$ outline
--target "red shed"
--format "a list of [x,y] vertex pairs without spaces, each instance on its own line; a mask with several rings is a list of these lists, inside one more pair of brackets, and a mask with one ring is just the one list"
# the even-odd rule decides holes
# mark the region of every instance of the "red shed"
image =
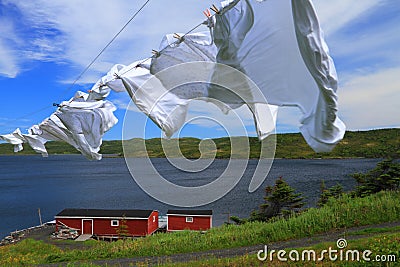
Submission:
[[193,230],[206,230],[212,228],[212,210],[168,210],[167,215],[167,231]]
[[55,216],[56,224],[56,231],[58,231],[58,227],[61,225],[78,230],[79,234],[88,234],[100,236],[105,236],[109,237],[118,236],[118,230],[121,229],[121,225],[125,223],[128,236],[145,236],[154,233],[158,228],[158,211],[152,210],[111,210],[89,209],[65,209]]

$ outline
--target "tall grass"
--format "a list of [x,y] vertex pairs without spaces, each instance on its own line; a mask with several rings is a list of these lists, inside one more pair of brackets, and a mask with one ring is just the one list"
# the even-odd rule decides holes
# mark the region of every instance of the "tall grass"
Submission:
[[[83,250],[60,251],[42,243],[33,243],[37,246],[36,250],[42,252],[31,256],[36,257],[34,262],[48,263],[57,262],[131,257],[142,256],[157,256],[208,250],[229,248],[261,244],[269,244],[273,242],[310,236],[336,229],[364,225],[375,224],[400,220],[400,192],[383,192],[364,198],[351,198],[346,195],[339,199],[332,199],[322,208],[312,208],[299,215],[286,219],[278,219],[271,223],[253,222],[242,225],[228,225],[214,228],[204,233],[190,231],[162,234],[157,234],[144,238],[129,241],[108,243],[100,242],[89,249]],[[21,244],[0,249],[0,266],[7,264],[24,254],[17,250]],[[21,262],[29,264],[28,260]],[[4,253],[9,258],[3,257]]]
[[322,208],[313,208],[297,216],[292,217],[286,220],[281,219],[271,223],[254,222],[241,225],[228,225],[214,228],[204,234],[199,232],[188,231],[166,234],[159,234],[129,242],[101,243],[90,250],[84,251],[72,251],[61,254],[58,260],[110,258],[142,256],[172,255],[172,254],[215,249],[238,247],[259,244],[266,244],[276,241],[305,237],[335,229],[363,225],[367,225],[400,220],[400,193],[384,192],[364,198],[351,199],[348,195],[336,200],[331,200]]
[[[382,266],[390,267],[399,266],[400,262],[400,237],[396,234],[383,234],[359,239],[349,241],[349,246],[345,250],[357,250],[361,252],[369,249],[372,253],[370,256],[371,261],[366,261],[360,258],[360,261],[350,261],[342,260],[330,261],[328,256],[326,254],[323,262],[313,261],[290,261],[290,258],[286,262],[278,260],[275,253],[273,261],[268,260],[264,262],[258,261],[256,254],[248,254],[231,258],[218,258],[214,257],[206,259],[201,259],[193,261],[181,263],[167,263],[160,266],[169,267],[183,267],[187,266],[196,267],[205,267],[209,266],[218,267],[231,267],[254,266],[299,266],[303,267],[308,266],[371,266],[371,267]],[[321,251],[330,247],[336,248],[336,244],[331,242],[321,243],[314,246],[295,249],[301,253],[304,249],[316,251],[316,255],[321,255]],[[385,262],[379,262],[375,261],[375,255],[385,256],[387,260],[390,254],[391,258]],[[288,252],[291,250],[287,249],[285,250]]]
[[0,248],[0,266],[11,266],[30,265],[42,263],[51,255],[61,253],[61,250],[54,246],[49,244],[47,244],[42,241],[37,241],[30,239],[26,239],[14,245],[5,246]]

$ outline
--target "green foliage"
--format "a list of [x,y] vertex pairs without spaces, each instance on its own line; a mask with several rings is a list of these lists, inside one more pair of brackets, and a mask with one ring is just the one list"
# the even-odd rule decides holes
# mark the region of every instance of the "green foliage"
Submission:
[[[168,263],[161,266],[168,267],[184,267],[188,266],[195,267],[206,267],[210,266],[217,267],[228,267],[251,266],[308,266],[312,267],[317,266],[369,266],[373,267],[378,266],[397,266],[400,259],[400,237],[396,234],[384,234],[371,237],[362,238],[355,240],[349,240],[349,246],[343,251],[345,252],[349,250],[357,250],[361,252],[368,250],[372,251],[370,258],[374,261],[366,262],[360,257],[362,261],[342,261],[338,260],[330,262],[326,253],[324,262],[317,263],[313,261],[291,261],[290,259],[286,262],[278,261],[276,252],[273,256],[273,261],[266,260],[265,262],[260,262],[257,257],[256,253],[251,253],[241,256],[225,258],[213,257],[200,259],[182,263]],[[321,255],[322,250],[330,248],[336,248],[336,243],[332,242],[326,242],[303,248],[294,249],[300,253],[306,249],[316,251],[316,255]],[[393,257],[390,262],[376,262],[374,259],[376,255],[395,255],[396,262]],[[288,253],[293,249],[287,249],[284,250]]]
[[327,203],[329,198],[339,198],[343,193],[343,188],[341,184],[336,184],[336,185],[332,187],[327,189],[325,186],[324,180],[322,180],[321,183],[321,194],[317,204],[320,207]]
[[377,228],[375,227],[367,228],[359,230],[353,231],[351,233],[352,236],[359,235],[364,235],[382,233],[387,233],[400,232],[400,226],[395,226],[393,227],[381,227]]
[[240,225],[246,223],[246,220],[244,219],[242,219],[237,216],[230,216],[230,220],[231,220],[238,225]]
[[[298,215],[293,215],[286,219],[277,219],[272,222],[249,222],[242,225],[228,225],[213,228],[205,233],[193,231],[185,231],[173,233],[162,233],[138,239],[114,242],[99,242],[85,250],[68,250],[62,251],[50,245],[46,245],[42,242],[30,240],[29,248],[19,248],[28,244],[22,242],[8,246],[0,247],[0,266],[14,266],[40,264],[59,262],[72,262],[89,260],[149,256],[157,256],[199,251],[247,246],[259,244],[269,244],[273,242],[310,236],[335,229],[346,228],[359,225],[368,225],[400,220],[400,192],[382,192],[364,198],[352,198],[346,195],[339,199],[331,199],[321,208],[312,208]],[[29,253],[30,248],[35,253]],[[31,246],[39,246],[34,248]]]
[[213,228],[205,234],[192,231],[153,235],[145,238],[133,240],[127,240],[125,246],[122,242],[102,243],[92,249],[85,251],[70,251],[63,254],[63,261],[86,259],[130,257],[139,256],[156,256],[224,248],[229,248],[260,244],[266,244],[276,241],[309,236],[334,229],[345,228],[357,225],[367,225],[400,220],[400,193],[383,192],[364,198],[358,198],[354,199],[348,196],[343,196],[340,200],[330,199],[324,207],[317,209],[313,208],[296,216],[292,216],[286,219],[277,219],[271,223],[259,222],[251,222],[241,225],[229,225]]
[[125,239],[130,236],[129,230],[125,216],[124,216],[122,220],[120,220],[118,228],[117,227],[116,232],[118,236],[119,237]]
[[377,164],[377,167],[370,171],[364,174],[362,173],[358,173],[351,175],[357,180],[358,184],[354,193],[355,196],[363,197],[385,190],[396,190],[400,189],[400,163],[396,162],[392,160],[386,160]]
[[287,217],[292,214],[298,212],[304,205],[303,198],[301,193],[295,193],[295,190],[280,177],[280,178],[276,180],[274,186],[267,186],[265,190],[266,196],[264,197],[265,203],[260,206],[260,211],[256,211],[251,214],[250,221],[267,221],[272,218],[277,216],[282,217]]
[[16,244],[0,247],[0,266],[19,266],[23,265],[25,266],[29,265],[29,266],[43,262],[43,258],[44,259],[52,255],[57,255],[60,253],[62,253],[60,249],[52,245],[47,244],[42,241],[38,241],[30,239],[26,239]]
[[290,134],[278,134],[277,137],[276,158],[281,158],[358,158],[400,158],[400,129],[379,129],[381,130],[359,131],[346,131],[343,141],[339,142],[332,152],[320,154],[321,153],[315,153],[306,143],[300,134],[296,133]]
[[[373,158],[400,158],[400,129],[382,129],[368,131],[346,132],[344,139],[329,153],[315,153],[306,143],[300,133],[276,134],[276,158],[352,158],[356,157]],[[145,156],[154,157],[165,157],[162,147],[161,140],[158,138],[144,140],[140,138],[135,138],[130,140],[125,141],[125,151],[123,151],[122,142],[117,140],[111,141],[103,141],[100,153],[107,154],[117,155],[121,156],[125,154],[132,157],[141,157]],[[217,158],[231,158],[231,145],[229,137],[212,139],[216,147],[210,147],[205,151],[204,156],[209,157],[213,157],[215,153]],[[196,138],[181,138],[179,141],[179,147],[185,157],[195,159],[201,156],[199,147],[201,140]],[[49,154],[80,154],[75,148],[63,142],[49,142],[45,145],[48,149]],[[250,143],[250,158],[259,158],[261,147],[261,143],[257,137],[233,137],[239,139],[241,143]],[[9,154],[14,154],[12,145],[8,144],[0,144],[0,155]],[[17,154],[35,154],[35,152],[26,144],[25,149]],[[166,140],[163,145],[170,145],[177,140]],[[247,158],[247,153],[234,155],[235,158],[243,157]],[[147,147],[143,150],[143,142]]]

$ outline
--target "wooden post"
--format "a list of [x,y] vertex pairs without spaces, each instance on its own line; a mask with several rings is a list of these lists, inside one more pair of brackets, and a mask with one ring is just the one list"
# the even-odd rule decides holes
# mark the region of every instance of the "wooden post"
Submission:
[[38,208],[38,212],[40,223],[40,225],[43,225],[42,220],[40,208]]
[[228,216],[227,219],[228,217],[227,223],[230,224],[230,212],[229,211],[226,213],[222,213],[223,215],[227,215]]

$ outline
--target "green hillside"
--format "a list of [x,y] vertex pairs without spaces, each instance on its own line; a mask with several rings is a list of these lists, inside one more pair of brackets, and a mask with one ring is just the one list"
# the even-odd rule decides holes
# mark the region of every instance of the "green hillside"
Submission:
[[[306,143],[300,133],[280,134],[276,135],[277,144],[275,157],[280,158],[351,158],[355,157],[376,158],[400,158],[400,129],[381,129],[377,130],[350,132],[346,132],[345,137],[335,148],[332,152],[319,154],[314,152]],[[126,141],[126,155],[134,157],[144,157],[147,153],[151,157],[165,157],[162,147],[167,147],[169,152],[168,156],[176,156],[178,152],[178,145],[183,155],[189,158],[199,158],[201,154],[199,148],[200,141],[201,143],[200,148],[203,152],[203,156],[208,157],[212,157],[216,154],[217,158],[229,158],[231,154],[231,146],[229,137],[212,139],[214,143],[194,138],[180,138],[178,144],[176,139],[168,140],[164,140],[163,145],[159,138],[145,140],[137,138]],[[48,142],[46,146],[48,150],[49,154],[75,154],[80,153],[71,146],[62,142]],[[106,154],[123,155],[122,141],[104,141],[102,146],[101,153]],[[248,139],[250,146],[250,158],[259,158],[261,144],[255,136]],[[15,154],[11,145],[7,144],[0,144],[0,155],[7,155]],[[247,137],[234,137],[239,146],[246,144]],[[34,154],[34,151],[25,144],[25,149],[17,154]],[[233,157],[246,157],[245,151],[241,151]],[[145,141],[146,149],[142,148]]]

